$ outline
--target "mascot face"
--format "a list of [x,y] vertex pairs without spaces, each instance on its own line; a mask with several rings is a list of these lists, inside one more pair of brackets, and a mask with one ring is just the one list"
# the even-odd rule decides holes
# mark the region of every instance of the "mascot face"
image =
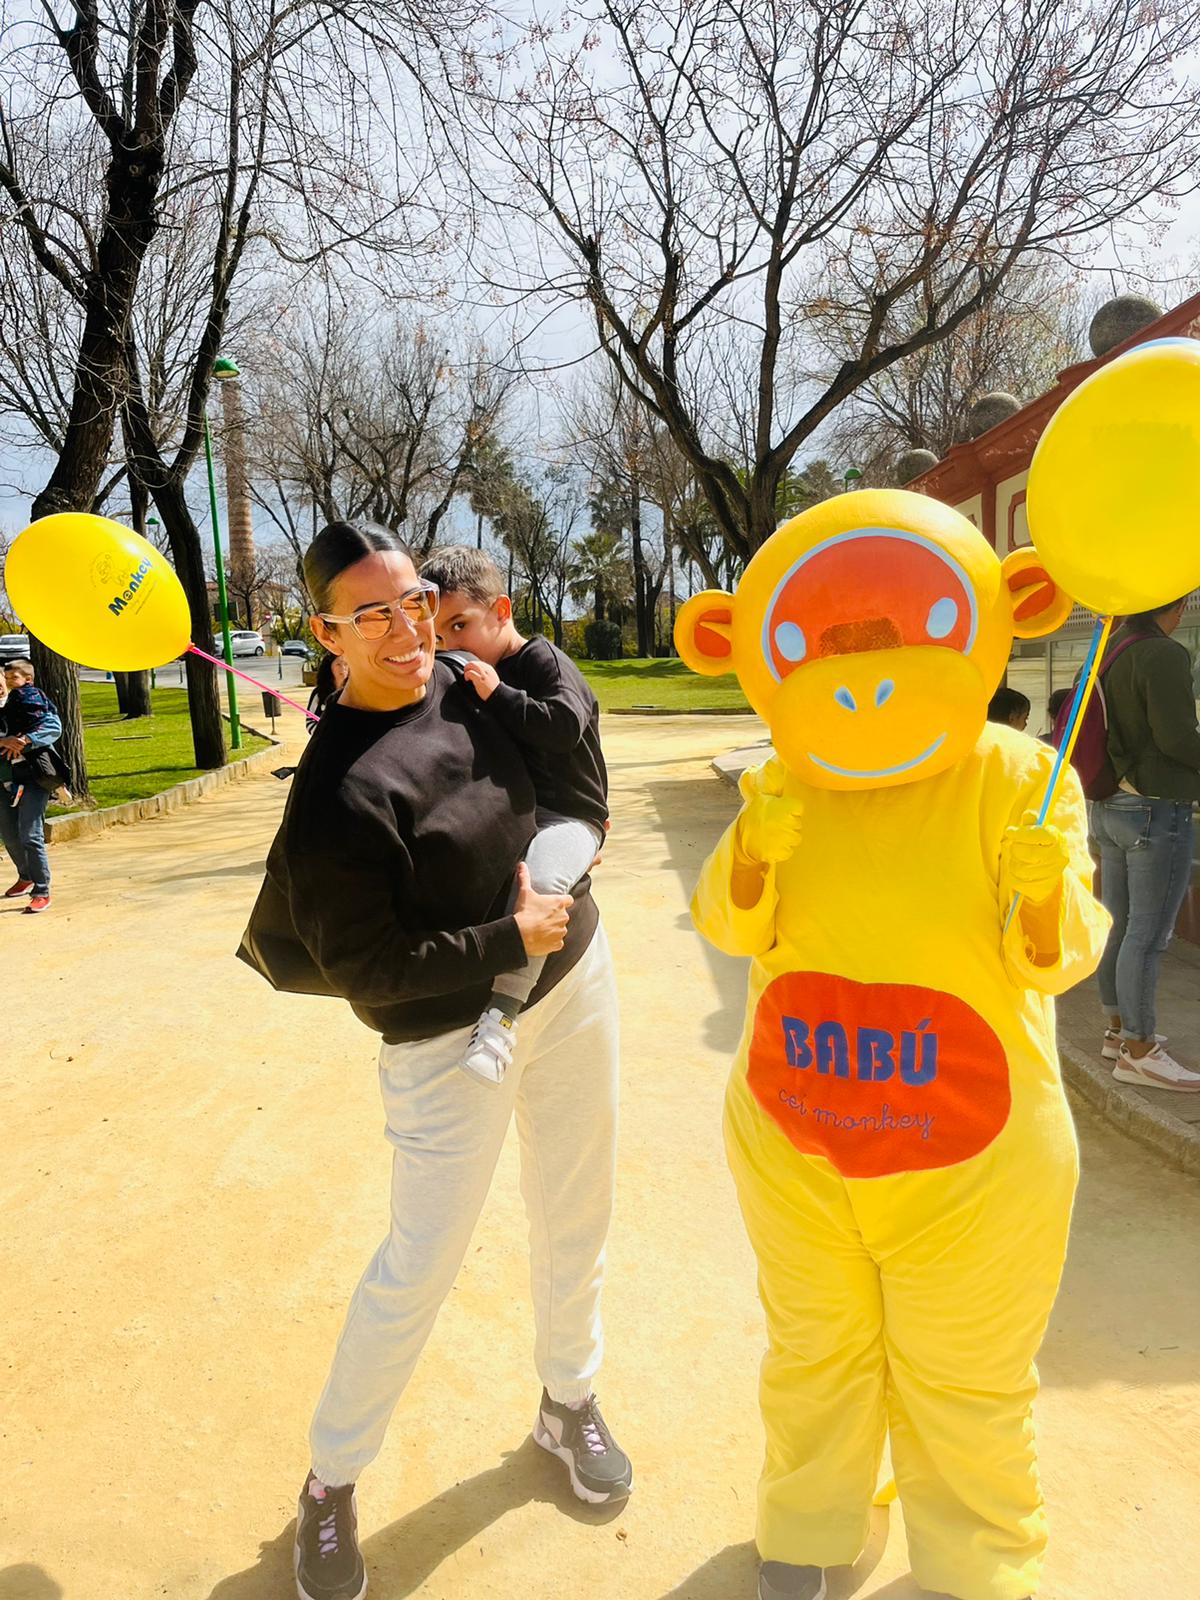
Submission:
[[1002,678],[1014,637],[1037,638],[1060,626],[1072,608],[1030,549],[1013,552],[1002,564],[980,533],[958,513],[938,501],[907,491],[866,490],[825,501],[783,525],[754,555],[734,595],[709,590],[690,599],[676,617],[675,644],[691,669],[707,675],[735,671],[748,700],[769,725],[775,750],[788,768],[811,786],[844,790],[870,789],[917,781],[953,766],[974,746],[985,723],[988,703]]

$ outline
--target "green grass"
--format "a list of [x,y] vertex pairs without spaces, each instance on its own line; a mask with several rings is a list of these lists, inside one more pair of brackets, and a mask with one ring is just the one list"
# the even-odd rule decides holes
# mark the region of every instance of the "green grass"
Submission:
[[[126,721],[118,711],[115,684],[81,683],[80,688],[90,786],[98,806],[105,807],[147,797],[199,775],[201,770],[195,766],[186,694],[183,688],[158,688],[153,692],[153,716]],[[244,732],[239,757],[267,747],[267,741]],[[51,806],[51,816],[74,808]]]
[[735,709],[750,711],[736,678],[732,674],[715,678],[705,677],[692,673],[679,659],[650,659],[643,658],[606,662],[581,660],[576,663],[589,682],[603,710],[626,709],[642,706],[679,711],[697,711]]

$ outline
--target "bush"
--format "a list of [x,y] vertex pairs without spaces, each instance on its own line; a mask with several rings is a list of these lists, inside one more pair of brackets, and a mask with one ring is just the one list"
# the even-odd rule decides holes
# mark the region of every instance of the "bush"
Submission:
[[614,660],[622,658],[622,630],[618,624],[607,619],[589,621],[584,630],[584,647],[587,658],[594,660]]

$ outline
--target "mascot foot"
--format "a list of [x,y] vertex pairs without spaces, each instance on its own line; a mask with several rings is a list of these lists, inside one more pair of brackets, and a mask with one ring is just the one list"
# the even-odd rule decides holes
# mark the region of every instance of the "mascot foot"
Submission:
[[827,1590],[823,1569],[811,1566],[797,1566],[768,1560],[760,1566],[758,1592],[759,1600],[826,1600]]

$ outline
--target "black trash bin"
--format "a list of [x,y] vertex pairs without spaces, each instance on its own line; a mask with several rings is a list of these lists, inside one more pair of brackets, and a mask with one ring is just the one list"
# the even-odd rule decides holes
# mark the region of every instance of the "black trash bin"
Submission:
[[273,692],[264,691],[262,695],[263,713],[273,719],[279,717],[282,713],[282,702],[279,696]]

